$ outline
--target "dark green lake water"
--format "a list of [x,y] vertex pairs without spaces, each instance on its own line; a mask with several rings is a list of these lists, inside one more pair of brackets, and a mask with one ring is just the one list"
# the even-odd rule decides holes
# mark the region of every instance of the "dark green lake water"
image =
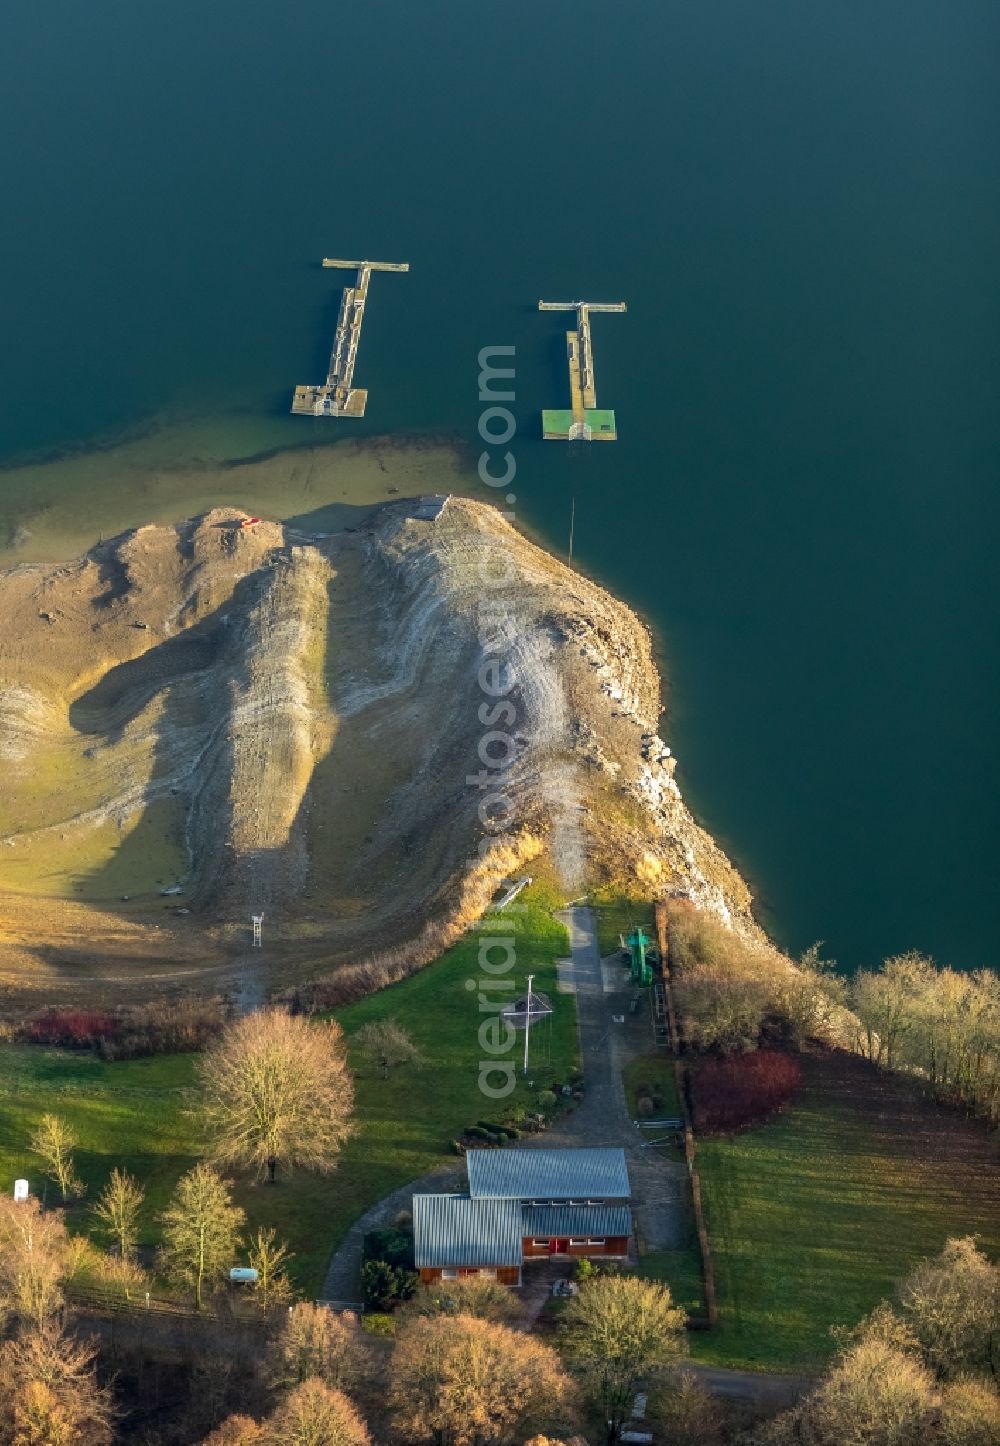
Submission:
[[[654,622],[670,672],[671,741],[689,801],[747,874],[779,939],[797,950],[819,936],[850,966],[915,946],[966,967],[996,962],[998,617],[995,581],[1000,450],[1000,10],[994,0],[518,0],[496,5],[378,0],[352,7],[253,0],[7,0],[0,23],[0,318],[0,458],[82,443],[189,410],[267,425],[288,444],[327,435],[324,424],[283,417],[292,383],[322,378],[341,280],[315,267],[323,253],[410,260],[409,277],[375,277],[356,380],[371,389],[368,416],[350,435],[400,430],[476,431],[476,354],[486,343],[517,346],[518,513],[554,543],[563,544],[574,495],[578,560]],[[539,296],[627,299],[630,313],[594,322],[599,400],[617,411],[620,442],[575,453],[539,440],[539,408],[565,404],[561,319],[536,313]],[[22,472],[13,499],[0,473],[0,511],[29,512],[35,500]]]

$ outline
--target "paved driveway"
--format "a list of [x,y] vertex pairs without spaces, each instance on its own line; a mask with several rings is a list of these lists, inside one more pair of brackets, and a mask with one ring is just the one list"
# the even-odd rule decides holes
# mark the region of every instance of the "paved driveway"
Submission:
[[623,1146],[633,1191],[633,1211],[638,1235],[647,1249],[674,1249],[683,1246],[687,1238],[686,1198],[687,1166],[674,1153],[643,1147],[641,1135],[631,1119],[621,1073],[629,1059],[655,1051],[649,1007],[646,998],[635,1015],[628,1012],[633,989],[616,956],[601,962],[595,912],[587,906],[575,906],[560,914],[570,936],[571,958],[559,967],[561,985],[575,992],[585,1093],[583,1101],[565,1120],[532,1143],[540,1145],[595,1146]]

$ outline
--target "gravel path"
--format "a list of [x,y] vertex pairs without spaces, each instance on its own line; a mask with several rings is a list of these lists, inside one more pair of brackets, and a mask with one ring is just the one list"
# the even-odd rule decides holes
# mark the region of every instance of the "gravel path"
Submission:
[[793,1406],[818,1384],[818,1378],[807,1375],[749,1371],[685,1361],[682,1368],[693,1373],[713,1395],[726,1399],[750,1401],[761,1409],[777,1412]]
[[[636,1230],[648,1249],[676,1249],[685,1239],[684,1195],[686,1170],[682,1163],[643,1148],[629,1115],[621,1072],[628,1059],[653,1049],[648,1009],[628,1014],[631,990],[616,960],[601,962],[598,946],[595,914],[589,907],[575,906],[560,915],[570,934],[571,958],[559,964],[560,987],[575,994],[585,1086],[583,1102],[552,1129],[523,1141],[523,1147],[624,1146],[632,1188]],[[403,1210],[411,1210],[414,1192],[464,1190],[467,1181],[462,1167],[446,1164],[379,1200],[356,1221],[331,1257],[321,1299],[344,1305],[355,1305],[360,1298],[359,1277],[363,1240],[367,1231],[385,1227]],[[614,1024],[615,1015],[624,1015],[624,1023]]]
[[369,1231],[387,1227],[400,1212],[412,1210],[412,1194],[456,1191],[465,1188],[465,1171],[448,1163],[395,1190],[367,1210],[350,1228],[331,1258],[325,1278],[321,1300],[340,1306],[357,1306],[360,1301],[360,1267],[364,1237]]

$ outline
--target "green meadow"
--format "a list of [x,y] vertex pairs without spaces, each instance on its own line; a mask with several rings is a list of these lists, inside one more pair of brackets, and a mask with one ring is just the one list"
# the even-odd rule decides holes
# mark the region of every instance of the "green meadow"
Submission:
[[[320,1292],[328,1258],[353,1221],[384,1195],[450,1159],[460,1166],[449,1144],[467,1125],[536,1104],[538,1094],[553,1082],[564,1082],[579,1064],[573,996],[557,994],[555,960],[567,951],[566,932],[551,913],[560,900],[537,884],[516,900],[520,907],[487,919],[439,960],[403,982],[335,1012],[345,1031],[356,1080],[356,1127],[335,1172],[326,1178],[300,1172],[271,1186],[237,1177],[233,1190],[251,1225],[273,1225],[295,1253],[295,1283],[308,1295]],[[198,1119],[197,1056],[181,1055],[106,1063],[89,1053],[6,1044],[0,1047],[0,1187],[9,1190],[15,1177],[26,1176],[36,1194],[46,1189],[39,1162],[30,1151],[31,1132],[46,1111],[65,1117],[78,1137],[77,1170],[88,1191],[67,1216],[74,1231],[91,1230],[89,1206],[115,1165],[128,1169],[148,1191],[143,1216],[143,1242],[154,1245],[158,1237],[157,1219],[178,1179],[203,1153],[203,1140]],[[479,941],[486,935],[513,937],[516,956],[513,977],[521,988],[530,969],[537,989],[550,995],[554,1015],[533,1029],[530,1079],[520,1076],[520,1035],[510,1056],[519,1065],[516,1091],[504,1102],[487,1100],[479,1091],[479,1061],[487,1058],[479,1043]],[[386,1079],[350,1042],[364,1023],[382,1017],[394,1017],[410,1032],[424,1059],[420,1065],[401,1068]]]
[[736,1135],[698,1140],[697,1159],[715,1263],[720,1319],[719,1331],[691,1338],[697,1359],[734,1365],[776,1369],[823,1364],[835,1347],[830,1326],[854,1324],[892,1293],[896,1282],[920,1259],[937,1253],[948,1236],[977,1234],[989,1254],[1000,1257],[1000,1212],[997,1207],[1000,1166],[997,1142],[982,1127],[924,1100],[907,1079],[881,1074],[855,1056],[805,1057],[803,1083],[795,1102],[771,1123]]

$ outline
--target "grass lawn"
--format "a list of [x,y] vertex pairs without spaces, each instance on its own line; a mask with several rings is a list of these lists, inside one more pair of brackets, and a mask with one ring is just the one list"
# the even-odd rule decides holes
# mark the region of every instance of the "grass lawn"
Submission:
[[689,1241],[683,1249],[649,1252],[640,1257],[636,1273],[645,1278],[657,1280],[669,1286],[674,1303],[684,1309],[692,1316],[703,1316],[705,1308],[704,1303],[700,1256],[692,1217],[690,1222]]
[[606,956],[618,950],[621,935],[627,937],[633,925],[638,923],[655,944],[654,908],[648,899],[637,900],[603,889],[596,889],[592,892],[590,900],[597,916],[599,945],[602,956]]
[[573,414],[571,409],[543,409],[542,416],[543,436],[551,438],[567,438],[573,422]]
[[640,1087],[646,1085],[651,1094],[662,1101],[656,1112],[656,1118],[679,1117],[680,1113],[673,1062],[673,1057],[665,1053],[638,1057],[628,1062],[623,1072],[623,1077],[631,1119],[638,1118],[638,1096]]
[[14,1177],[28,1177],[33,1193],[54,1198],[54,1187],[46,1184],[37,1159],[30,1150],[30,1137],[43,1113],[54,1113],[69,1122],[79,1142],[75,1155],[77,1173],[88,1188],[83,1202],[70,1208],[69,1219],[81,1230],[89,1224],[87,1207],[115,1164],[128,1169],[148,1191],[142,1238],[148,1244],[155,1238],[153,1215],[164,1207],[178,1177],[195,1163],[198,1153],[198,1133],[195,1118],[195,1056],[188,1054],[156,1057],[107,1064],[89,1052],[6,1045],[0,1046],[0,1188],[9,1193]]
[[[378,1198],[451,1157],[448,1144],[466,1124],[492,1119],[519,1104],[532,1105],[539,1090],[567,1078],[579,1062],[574,998],[556,993],[555,958],[567,953],[566,932],[550,913],[559,900],[542,885],[535,885],[516,900],[519,907],[487,920],[439,960],[410,979],[336,1012],[349,1039],[367,1020],[391,1015],[408,1028],[427,1060],[419,1069],[404,1068],[383,1082],[374,1068],[352,1051],[357,1080],[357,1129],[332,1177],[301,1175],[271,1187],[240,1179],[235,1192],[251,1223],[274,1225],[294,1252],[296,1282],[309,1295],[319,1292],[329,1254],[357,1216]],[[106,1064],[87,1053],[0,1045],[0,1188],[9,1190],[15,1177],[26,1175],[36,1193],[44,1187],[39,1168],[29,1149],[30,1134],[44,1112],[60,1114],[78,1135],[77,1168],[92,1201],[115,1164],[129,1169],[148,1191],[142,1234],[147,1244],[157,1240],[156,1213],[164,1207],[178,1177],[196,1161],[202,1147],[196,1111],[196,1056],[182,1055]],[[550,994],[555,1013],[532,1031],[532,1090],[519,1078],[516,1092],[505,1101],[490,1101],[479,1092],[480,1041],[477,993],[466,988],[466,980],[482,978],[477,963],[481,936],[513,936],[517,960],[512,976],[522,988],[529,968],[536,975],[535,989]],[[74,1229],[89,1228],[86,1201],[69,1212]],[[520,1059],[520,1037],[511,1056]]]
[[878,1073],[862,1060],[846,1055],[806,1058],[802,1086],[794,1105],[767,1126],[730,1137],[699,1141],[697,1155],[716,1268],[721,1327],[715,1332],[692,1337],[695,1358],[727,1364],[780,1369],[821,1363],[831,1352],[830,1325],[855,1323],[893,1290],[894,1284],[917,1260],[938,1252],[947,1236],[977,1233],[990,1255],[1000,1255],[1000,1158],[996,1141],[957,1115],[923,1101],[907,1081]]

